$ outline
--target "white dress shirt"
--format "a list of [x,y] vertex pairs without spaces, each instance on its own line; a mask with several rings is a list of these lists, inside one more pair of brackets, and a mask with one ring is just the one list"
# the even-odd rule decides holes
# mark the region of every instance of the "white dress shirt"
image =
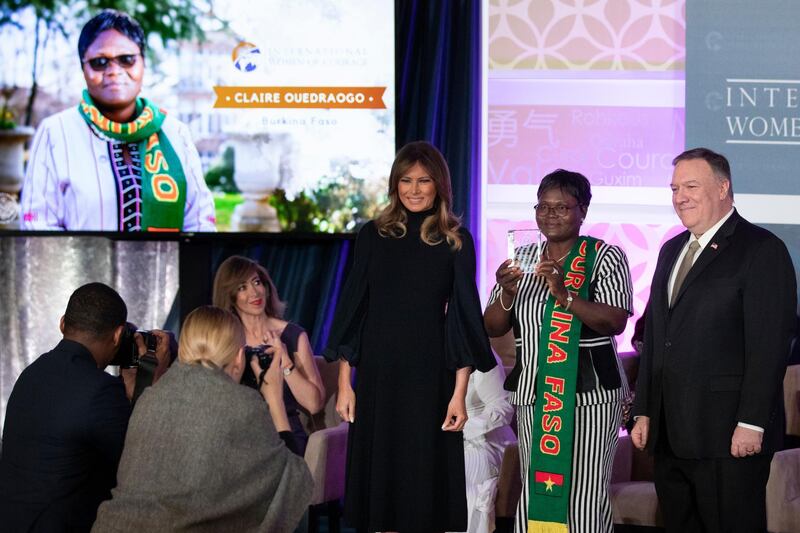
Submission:
[[668,292],[670,299],[669,304],[672,305],[671,298],[675,279],[680,266],[685,256],[692,241],[697,240],[699,247],[693,258],[692,265],[695,263],[707,245],[709,245],[721,226],[727,221],[734,212],[733,207],[731,210],[716,223],[699,237],[695,237],[692,233],[678,256],[673,268],[669,279]]

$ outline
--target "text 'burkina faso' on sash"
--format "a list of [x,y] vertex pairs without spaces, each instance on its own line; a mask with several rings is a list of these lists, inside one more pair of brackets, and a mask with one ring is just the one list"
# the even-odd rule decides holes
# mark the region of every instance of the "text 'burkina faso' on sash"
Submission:
[[[582,323],[574,314],[560,306],[550,293],[544,312],[539,343],[536,385],[537,395],[534,410],[533,433],[529,479],[528,533],[567,533],[573,446],[579,345]],[[597,252],[603,241],[581,235],[573,246],[565,262],[565,287],[583,299],[588,299],[589,282]]]

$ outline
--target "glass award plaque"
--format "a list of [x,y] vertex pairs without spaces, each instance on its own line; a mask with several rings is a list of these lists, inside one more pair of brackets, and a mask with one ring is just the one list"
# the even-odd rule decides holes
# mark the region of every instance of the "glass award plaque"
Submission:
[[537,229],[521,229],[517,230],[509,230],[507,234],[508,244],[508,258],[512,260],[512,265],[519,267],[525,273],[533,273],[540,259],[541,241],[541,232]]

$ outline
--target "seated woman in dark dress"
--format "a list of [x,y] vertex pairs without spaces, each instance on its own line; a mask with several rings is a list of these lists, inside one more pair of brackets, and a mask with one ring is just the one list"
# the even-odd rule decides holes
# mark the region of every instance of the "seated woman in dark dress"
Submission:
[[222,263],[216,273],[213,290],[213,301],[214,305],[230,311],[240,318],[245,329],[247,346],[254,347],[264,345],[267,334],[271,332],[278,335],[287,348],[285,355],[279,361],[284,377],[284,401],[292,430],[298,445],[300,454],[304,454],[308,437],[301,423],[298,410],[301,406],[313,415],[324,407],[324,387],[313,357],[313,352],[306,332],[301,326],[281,319],[286,305],[280,300],[276,289],[266,269],[257,262],[242,256],[232,256]]

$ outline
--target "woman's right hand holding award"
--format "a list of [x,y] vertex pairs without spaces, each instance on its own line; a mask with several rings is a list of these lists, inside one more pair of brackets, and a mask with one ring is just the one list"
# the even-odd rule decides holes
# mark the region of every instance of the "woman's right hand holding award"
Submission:
[[496,282],[501,286],[506,297],[513,299],[517,292],[518,288],[518,283],[523,275],[523,271],[513,263],[512,259],[507,259],[499,266],[496,272]]

